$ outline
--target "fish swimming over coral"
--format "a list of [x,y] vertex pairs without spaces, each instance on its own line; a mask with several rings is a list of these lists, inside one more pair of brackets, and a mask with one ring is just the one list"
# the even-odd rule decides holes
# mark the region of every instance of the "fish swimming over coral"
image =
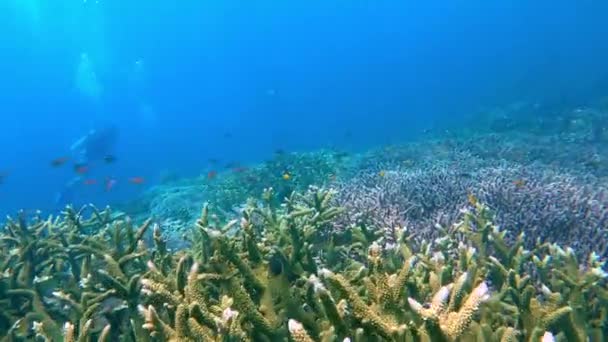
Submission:
[[84,179],[83,182],[84,185],[94,185],[98,184],[97,180],[92,178],[88,178],[90,179]]
[[136,184],[136,185],[140,185],[144,183],[145,183],[145,178],[138,176],[136,177],[132,177],[128,179],[129,183]]
[[63,156],[65,157],[61,157],[51,160],[50,165],[54,167],[58,167],[63,165],[69,161],[70,159],[70,157]]

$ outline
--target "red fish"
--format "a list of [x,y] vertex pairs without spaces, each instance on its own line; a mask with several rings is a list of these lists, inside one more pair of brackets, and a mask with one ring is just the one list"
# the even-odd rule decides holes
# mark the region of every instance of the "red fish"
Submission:
[[84,174],[88,173],[89,169],[90,168],[86,165],[82,164],[78,164],[74,166],[74,168],[75,172],[79,174]]
[[214,170],[212,170],[207,173],[207,179],[212,180],[210,179],[214,179],[217,175],[217,172]]
[[54,167],[58,167],[64,165],[69,159],[69,157],[58,157],[60,158],[53,159],[50,164]]
[[85,179],[83,182],[84,185],[93,185],[97,184],[97,180],[95,179]]
[[116,179],[107,177],[105,181],[105,187],[104,185],[105,191],[110,191],[116,185],[117,181]]
[[129,182],[133,184],[143,184],[145,181],[146,180],[142,177],[133,177],[129,179]]

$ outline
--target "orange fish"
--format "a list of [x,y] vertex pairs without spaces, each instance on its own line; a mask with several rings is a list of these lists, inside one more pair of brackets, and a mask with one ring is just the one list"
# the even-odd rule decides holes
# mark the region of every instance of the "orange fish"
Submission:
[[214,170],[212,170],[208,172],[207,177],[209,180],[213,179],[217,176],[217,172]]
[[58,167],[64,165],[69,159],[69,157],[58,157],[60,158],[53,159],[50,164],[54,167]]
[[83,182],[84,185],[93,185],[97,184],[97,180],[95,179],[85,179]]
[[129,182],[133,184],[143,184],[145,181],[146,180],[142,177],[133,177],[129,179]]
[[525,186],[526,185],[526,181],[523,179],[518,179],[514,181],[513,180],[513,184],[518,188],[521,188]]

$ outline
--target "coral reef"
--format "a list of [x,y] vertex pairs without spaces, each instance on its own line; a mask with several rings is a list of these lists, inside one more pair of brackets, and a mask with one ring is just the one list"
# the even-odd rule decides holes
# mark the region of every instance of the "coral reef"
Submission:
[[353,178],[340,183],[335,204],[344,208],[346,213],[335,222],[340,230],[356,224],[365,224],[369,230],[380,231],[389,245],[394,242],[399,229],[405,227],[418,238],[431,239],[438,236],[437,225],[446,227],[458,217],[461,208],[474,205],[477,200],[485,203],[497,212],[495,222],[501,226],[510,228],[516,233],[525,232],[526,247],[536,244],[537,240],[567,244],[584,257],[594,250],[603,257],[608,256],[608,201],[608,189],[604,183],[591,176],[583,178],[538,167],[525,167],[505,162],[497,166],[486,166],[482,163],[466,162],[443,166],[439,163],[434,167],[397,168],[385,171],[381,176],[376,172],[363,172]]
[[[262,164],[240,169],[220,171],[212,180],[205,175],[192,179],[184,179],[166,183],[152,189],[131,205],[118,208],[129,213],[137,222],[152,216],[154,222],[164,225],[163,233],[170,249],[188,248],[183,238],[194,224],[201,206],[208,202],[217,220],[227,221],[238,217],[248,198],[256,196],[271,185],[275,190],[277,201],[281,201],[293,191],[304,191],[309,185],[332,186],[338,189],[337,204],[346,208],[346,215],[336,223],[340,229],[365,219],[371,231],[384,231],[387,243],[395,239],[394,228],[405,226],[416,231],[416,236],[432,238],[434,224],[447,225],[457,217],[459,209],[468,203],[467,195],[471,194],[495,210],[498,224],[519,232],[526,231],[527,247],[537,238],[572,246],[581,257],[592,249],[606,257],[606,185],[608,181],[608,148],[604,136],[592,139],[595,120],[605,136],[606,109],[570,109],[561,111],[558,115],[539,115],[544,109],[521,103],[488,114],[490,118],[505,116],[510,120],[509,129],[492,129],[492,123],[481,120],[478,124],[445,132],[434,133],[432,138],[400,145],[390,146],[355,154],[333,151],[319,151],[307,153],[276,153],[274,158]],[[529,121],[531,112],[539,114]],[[288,180],[281,177],[285,173],[289,174]]]
[[[274,158],[258,165],[220,172],[210,180],[206,174],[190,179],[184,179],[167,182],[152,188],[135,201],[122,206],[122,210],[128,212],[138,220],[143,220],[151,216],[158,223],[164,225],[163,234],[172,250],[187,247],[182,236],[193,226],[203,205],[209,203],[216,217],[225,220],[238,216],[243,205],[248,198],[257,196],[267,187],[273,187],[280,201],[294,191],[303,191],[313,184],[322,185],[334,182],[345,169],[348,156],[342,152],[326,150],[307,153],[277,153]],[[291,176],[287,180],[282,177],[286,172]]]
[[0,341],[357,341],[604,341],[608,336],[608,276],[604,262],[608,254],[608,173],[605,110],[562,111],[554,119],[550,114],[529,120],[529,113],[541,110],[524,104],[476,118],[479,124],[469,132],[435,134],[435,139],[387,147],[350,156],[344,152],[278,153],[264,164],[191,179],[169,180],[147,192],[143,198],[120,208],[122,212],[88,206],[78,209],[68,206],[60,215],[43,218],[41,213],[11,217],[0,231]]
[[347,229],[335,229],[335,222],[345,210],[334,205],[335,191],[318,188],[293,193],[280,202],[274,190],[268,187],[260,200],[249,200],[239,219],[220,223],[205,205],[193,229],[191,248],[170,254],[160,228],[147,220],[136,228],[126,217],[94,209],[91,218],[85,218],[84,212],[69,208],[59,217],[9,220],[0,239],[0,333],[8,342],[35,338],[43,340],[160,341],[458,341],[538,340],[542,338],[573,341],[601,340],[607,337],[608,291],[603,263],[597,254],[591,254],[582,262],[571,249],[540,241],[526,249],[523,234],[513,236],[493,223],[494,213],[478,200],[462,211],[458,222],[445,227],[434,239],[413,239],[408,230],[398,230],[392,248],[384,248],[375,234],[363,225],[353,225]]

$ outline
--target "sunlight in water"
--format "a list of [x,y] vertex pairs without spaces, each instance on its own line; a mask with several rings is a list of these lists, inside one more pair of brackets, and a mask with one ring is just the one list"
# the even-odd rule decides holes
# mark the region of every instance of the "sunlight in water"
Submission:
[[21,22],[25,23],[32,33],[39,33],[39,30],[41,22],[41,0],[8,0],[10,3],[10,8],[14,13],[16,18],[18,18]]
[[79,63],[77,67],[76,73],[75,80],[76,87],[82,95],[93,100],[99,100],[100,97],[103,91],[103,89],[98,79],[92,62],[87,53],[82,53],[80,57]]

